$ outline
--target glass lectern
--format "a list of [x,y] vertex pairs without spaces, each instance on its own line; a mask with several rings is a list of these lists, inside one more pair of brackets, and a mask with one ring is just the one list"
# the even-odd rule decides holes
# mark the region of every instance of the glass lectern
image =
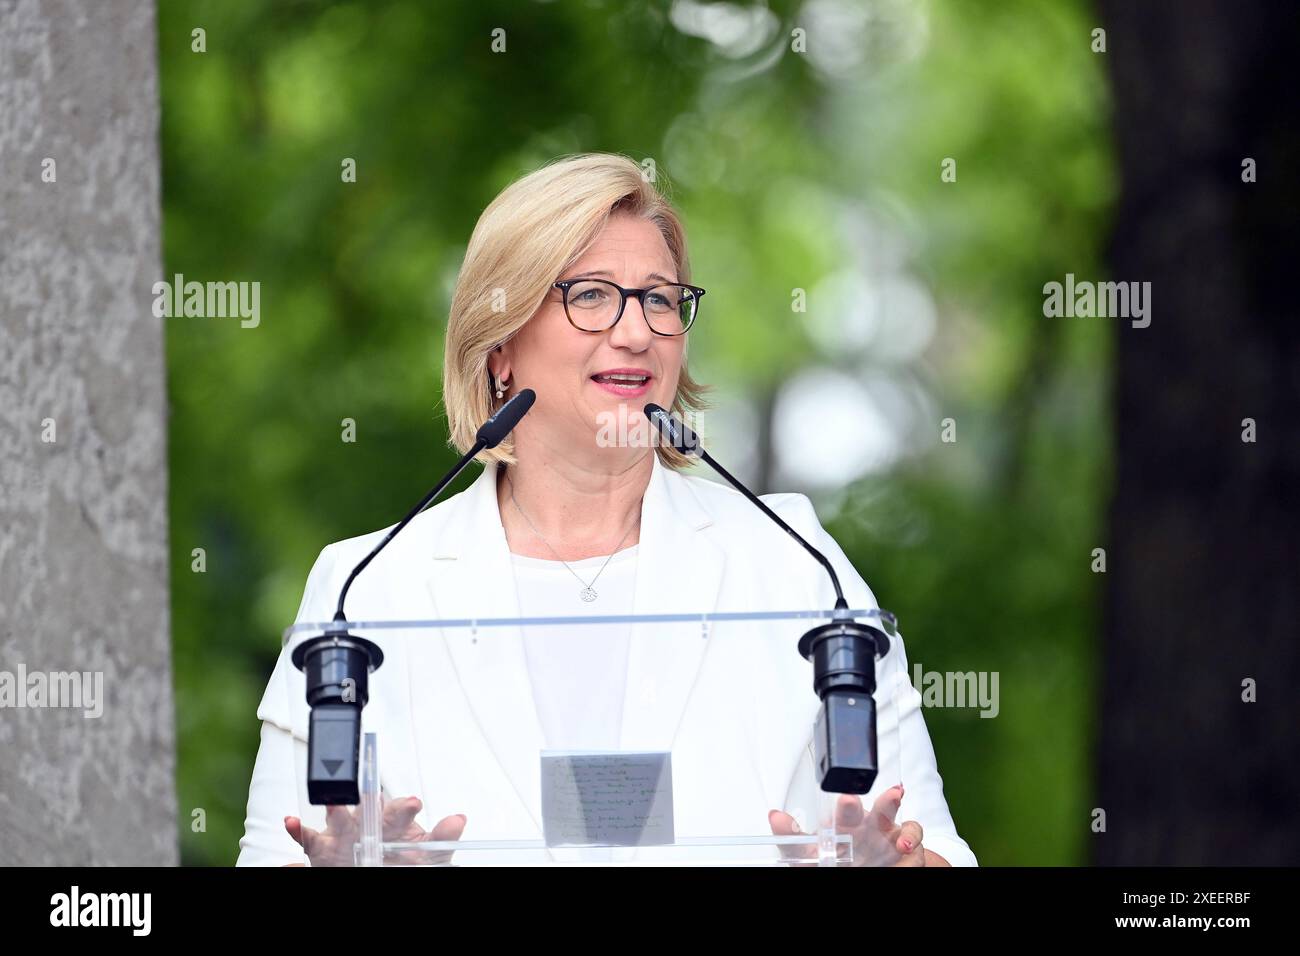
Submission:
[[[383,663],[344,692],[342,722],[333,724],[307,704],[308,678],[288,661],[295,651],[343,624],[303,622],[290,627],[264,708],[284,694],[277,721],[294,728],[300,819],[323,835],[317,862],[362,866],[597,865],[889,865],[898,859],[885,817],[871,810],[884,791],[906,779],[897,718],[912,690],[904,671],[895,618],[885,610],[868,610],[715,611],[710,613],[348,622],[344,639],[361,638],[382,650]],[[876,771],[867,791],[849,799],[823,790],[817,734],[824,734],[825,709],[814,687],[813,666],[797,649],[802,635],[847,616],[889,636],[890,650],[875,661],[875,694],[850,696],[837,702],[851,718],[866,718],[874,707],[875,738],[853,741]],[[600,721],[547,722],[532,680],[539,660],[577,660],[594,639],[614,664],[574,677],[572,712],[581,715],[588,696],[623,702]],[[327,808],[314,802],[308,789],[333,775],[356,784],[357,805]],[[353,752],[331,758],[323,739],[335,730],[351,736]]]

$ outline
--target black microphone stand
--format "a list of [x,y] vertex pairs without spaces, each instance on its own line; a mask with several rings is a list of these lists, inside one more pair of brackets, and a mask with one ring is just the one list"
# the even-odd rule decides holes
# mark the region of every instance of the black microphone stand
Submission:
[[368,676],[384,663],[382,650],[372,641],[350,633],[344,607],[347,592],[361,571],[418,515],[439,496],[481,450],[496,447],[536,401],[533,389],[523,389],[506,403],[478,429],[475,443],[443,478],[353,569],[341,589],[333,622],[319,635],[302,642],[292,651],[291,661],[306,677],[306,699],[310,708],[307,782],[309,802],[314,805],[358,805],[361,712],[368,702]]
[[704,450],[696,433],[652,402],[644,407],[644,414],[680,453],[702,459],[810,553],[828,571],[837,597],[832,622],[816,627],[802,636],[797,647],[801,655],[813,663],[813,684],[821,703],[814,729],[815,761],[821,788],[825,792],[863,794],[868,793],[879,771],[875,699],[875,660],[888,653],[890,640],[883,631],[852,618],[837,575],[829,560],[817,550]]

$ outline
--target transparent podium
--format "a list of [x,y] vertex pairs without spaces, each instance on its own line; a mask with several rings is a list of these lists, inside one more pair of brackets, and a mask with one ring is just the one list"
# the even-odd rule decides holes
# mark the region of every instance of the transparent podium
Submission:
[[[284,712],[294,729],[299,818],[312,830],[307,851],[312,865],[401,866],[885,866],[898,861],[896,817],[885,791],[906,780],[898,726],[908,684],[894,616],[884,610],[713,611],[706,613],[297,623],[286,631],[278,676],[285,693]],[[889,651],[875,659],[873,694],[838,694],[839,727],[866,727],[873,708],[875,732],[846,735],[876,773],[859,775],[852,786],[866,791],[847,796],[823,790],[828,712],[814,687],[814,666],[798,650],[801,636],[849,617],[887,636]]]

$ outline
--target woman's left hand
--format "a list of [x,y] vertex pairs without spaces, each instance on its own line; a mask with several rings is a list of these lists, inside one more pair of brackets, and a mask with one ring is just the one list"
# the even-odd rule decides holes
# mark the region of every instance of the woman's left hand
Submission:
[[[852,794],[839,794],[835,809],[836,833],[853,835],[852,866],[926,866],[926,852],[922,846],[923,830],[917,821],[907,821],[900,825],[895,822],[903,794],[903,786],[899,784],[886,791],[877,798],[870,812],[865,812],[861,798]],[[768,816],[773,835],[799,835],[801,831],[792,815],[779,810],[771,810]],[[818,847],[810,844],[781,848],[782,856],[789,858],[816,858]]]

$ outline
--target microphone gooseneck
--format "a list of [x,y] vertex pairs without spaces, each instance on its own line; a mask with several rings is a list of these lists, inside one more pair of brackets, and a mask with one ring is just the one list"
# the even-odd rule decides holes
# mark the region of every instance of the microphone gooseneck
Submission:
[[496,447],[509,433],[532,407],[536,396],[532,389],[525,388],[510,399],[480,427],[476,434],[476,442],[438,484],[424,496],[410,512],[390,530],[374,549],[355,566],[341,589],[334,618],[335,621],[345,621],[344,604],[348,592],[355,578],[389,543],[412,520],[434,501],[480,451]]
[[683,423],[678,421],[656,404],[648,403],[643,411],[649,419],[656,424],[676,450],[691,457],[698,457],[709,465],[796,541],[824,567],[830,577],[837,596],[835,609],[847,609],[848,605],[844,597],[837,573],[827,558],[800,535],[712,457],[703,447],[696,433]]
[[419,501],[350,572],[340,591],[332,624],[321,634],[303,642],[295,648],[290,659],[305,674],[310,712],[308,750],[308,792],[311,805],[356,805],[359,801],[359,767],[361,712],[368,701],[368,675],[383,664],[383,652],[373,641],[348,633],[344,602],[353,582],[375,557],[417,516],[437,498],[481,450],[497,447],[535,403],[536,394],[532,389],[523,389],[496,411],[476,432],[476,441],[442,480]]
[[810,630],[798,642],[799,653],[813,664],[813,687],[822,703],[814,728],[815,759],[822,791],[859,794],[868,793],[878,773],[875,691],[875,660],[888,652],[890,640],[883,631],[852,619],[836,572],[829,560],[708,454],[694,431],[653,402],[644,405],[644,414],[675,449],[685,455],[702,459],[802,546],[828,571],[836,594],[834,621]]

